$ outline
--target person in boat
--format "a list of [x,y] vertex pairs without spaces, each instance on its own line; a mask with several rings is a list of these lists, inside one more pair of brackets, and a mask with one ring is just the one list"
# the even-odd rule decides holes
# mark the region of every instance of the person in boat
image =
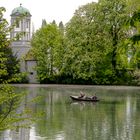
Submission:
[[95,95],[91,97],[91,99],[96,100],[97,100],[97,98],[96,93]]
[[80,92],[80,96],[77,98],[85,98],[85,94],[81,91]]

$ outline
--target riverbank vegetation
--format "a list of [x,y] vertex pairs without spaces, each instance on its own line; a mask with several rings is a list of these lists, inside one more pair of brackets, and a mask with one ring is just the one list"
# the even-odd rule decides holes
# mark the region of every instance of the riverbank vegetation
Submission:
[[128,1],[124,0],[101,0],[97,3],[90,3],[80,7],[75,11],[74,15],[64,28],[62,22],[59,26],[54,22],[47,24],[45,20],[42,23],[42,27],[33,34],[32,43],[34,55],[38,63],[37,70],[40,83],[52,83],[75,84],[82,84],[117,85],[140,85],[140,47],[139,43],[140,37],[139,27],[140,23],[140,11],[139,7],[140,3],[138,0],[133,1],[131,0]]

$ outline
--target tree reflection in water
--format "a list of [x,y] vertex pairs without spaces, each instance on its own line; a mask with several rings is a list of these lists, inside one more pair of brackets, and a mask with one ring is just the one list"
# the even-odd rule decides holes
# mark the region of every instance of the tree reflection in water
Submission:
[[[33,102],[38,103],[40,99],[40,96],[32,96],[30,99],[30,94],[26,94],[27,90],[24,90],[24,92],[17,90],[12,86],[8,85],[2,85],[0,89],[0,93],[1,98],[0,99],[4,99],[2,100],[0,100],[0,139],[5,140],[20,140],[22,139],[29,140],[30,134],[30,132],[29,134],[31,124],[36,121],[36,118],[42,116],[43,114],[42,112],[34,113],[33,109],[32,111],[32,105],[35,103]],[[28,90],[29,92],[29,89]]]
[[[10,132],[11,138],[11,140],[18,140],[22,139],[27,140],[35,140],[39,139],[52,140],[87,140],[132,140],[139,140],[140,135],[139,131],[140,127],[139,123],[140,121],[140,105],[139,98],[140,100],[139,88],[119,87],[117,89],[113,87],[109,87],[81,86],[75,86],[71,87],[67,86],[41,86],[35,87],[31,86],[19,88],[21,90],[25,91],[25,90],[29,92],[25,98],[23,104],[27,107],[31,109],[33,114],[36,114],[40,112],[44,112],[45,114],[38,117],[37,121],[30,125],[30,128],[24,129],[26,128],[20,128],[15,131]],[[72,102],[69,96],[72,95],[79,95],[81,88],[86,92],[89,96],[96,92],[96,95],[102,100],[98,103],[78,102]],[[33,98],[39,96],[43,97],[39,100],[41,101],[34,100],[34,102],[30,102]]]

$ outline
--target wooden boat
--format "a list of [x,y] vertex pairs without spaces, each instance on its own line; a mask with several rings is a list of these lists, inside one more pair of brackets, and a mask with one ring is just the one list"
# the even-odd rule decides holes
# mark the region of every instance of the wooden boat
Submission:
[[78,101],[83,101],[94,102],[98,102],[100,100],[98,99],[93,99],[90,97],[81,98],[78,96],[72,96],[71,94],[70,98],[73,100]]

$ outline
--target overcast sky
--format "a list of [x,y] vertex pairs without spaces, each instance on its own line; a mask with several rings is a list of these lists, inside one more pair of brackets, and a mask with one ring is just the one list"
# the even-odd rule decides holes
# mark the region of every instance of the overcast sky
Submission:
[[85,4],[93,2],[93,1],[96,2],[99,0],[0,0],[0,6],[2,6],[6,8],[6,11],[5,16],[9,22],[10,20],[10,15],[13,9],[21,5],[19,4],[21,3],[23,7],[27,8],[30,12],[32,16],[32,22],[34,25],[35,29],[37,29],[41,26],[42,20],[42,19],[46,19],[47,23],[49,23],[55,20],[57,24],[58,23],[61,21],[63,21],[64,24],[68,22],[72,17],[75,11],[75,10],[79,8],[79,6],[85,5]]

